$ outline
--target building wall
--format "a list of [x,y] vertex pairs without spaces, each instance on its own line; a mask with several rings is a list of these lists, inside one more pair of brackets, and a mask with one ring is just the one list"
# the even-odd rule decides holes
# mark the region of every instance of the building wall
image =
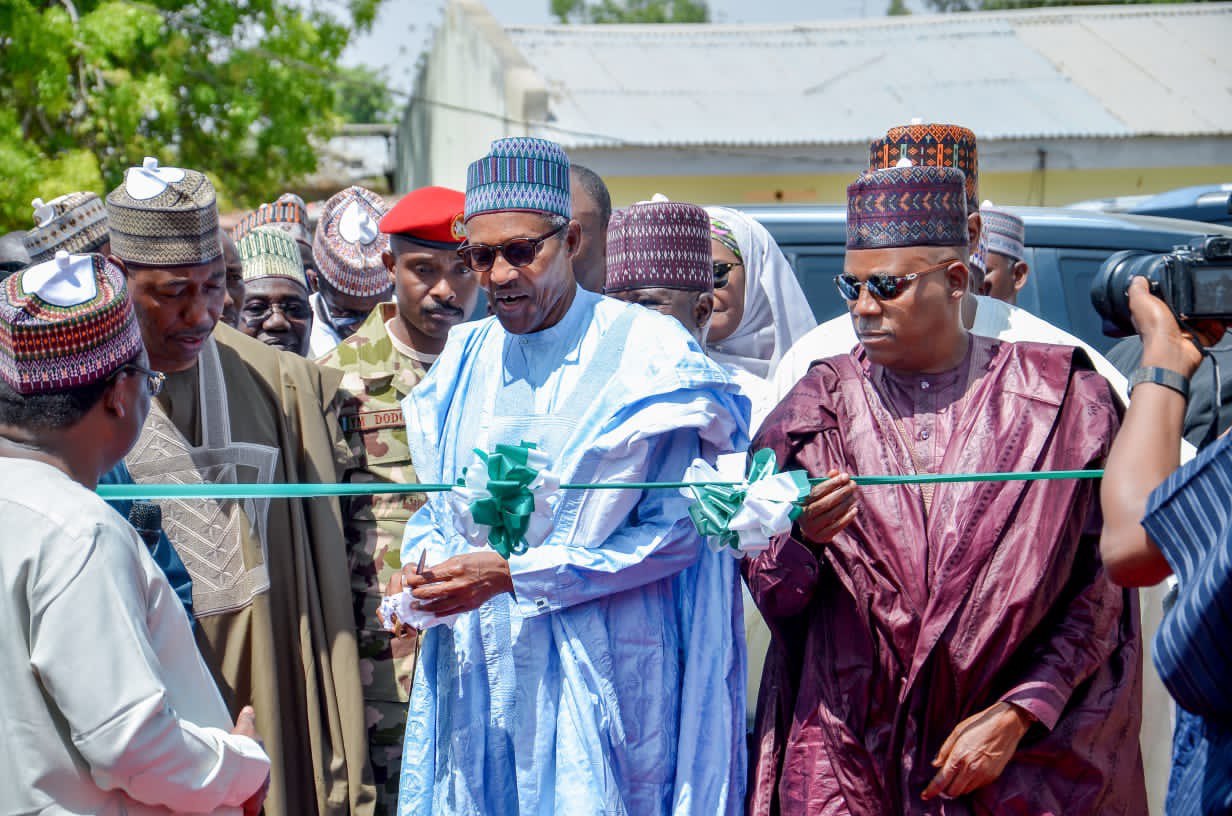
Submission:
[[309,200],[316,197],[327,198],[334,193],[352,184],[363,184],[381,193],[388,193],[395,166],[394,128],[390,125],[351,125],[345,126],[318,151],[318,166],[316,171],[302,182],[300,192],[307,194]]
[[[577,144],[575,134],[552,130],[547,85],[479,0],[450,0],[430,51],[419,70],[413,98],[398,129],[395,189],[400,193],[429,183],[464,188],[467,164],[485,154],[491,141],[500,137],[531,134],[562,141],[573,160],[589,166],[606,179],[617,205],[626,205],[657,192],[698,203],[843,203],[847,184],[868,164],[866,144],[762,146],[594,147]],[[1232,136],[988,140],[979,142],[981,197],[1006,205],[1063,205],[1086,199],[1161,192],[1183,186],[1232,181]]]
[[[846,199],[846,186],[868,165],[867,149],[857,145],[754,148],[569,149],[570,157],[602,174],[618,207],[659,193],[675,199],[700,203],[843,203]],[[1162,192],[1179,187],[1232,181],[1232,138],[1063,140],[1030,142],[991,142],[980,145],[980,196],[1000,204],[1058,206],[1094,198]]]
[[[1039,173],[981,173],[980,189],[981,197],[1003,205],[1037,205],[1060,206],[1084,200],[1127,195],[1162,193],[1175,188],[1232,181],[1232,164],[1207,167],[1100,169],[1050,172],[1043,174],[1043,190]],[[725,176],[639,175],[604,175],[615,206],[625,206],[660,192],[671,199],[704,205],[724,203],[843,203],[846,199],[846,188],[859,171],[843,174],[805,174],[790,176],[733,175]]]
[[445,6],[444,18],[416,79],[413,95],[399,128],[399,158],[396,184],[400,192],[430,184],[464,188],[467,164],[486,153],[491,141],[505,136],[526,134],[525,121],[543,121],[547,114],[547,91],[542,81],[510,41],[502,28],[478,0],[453,0]]

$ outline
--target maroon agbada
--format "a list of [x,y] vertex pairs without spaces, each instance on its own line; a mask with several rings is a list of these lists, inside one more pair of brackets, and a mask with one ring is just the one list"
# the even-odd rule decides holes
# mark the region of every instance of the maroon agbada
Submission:
[[[751,814],[884,816],[890,814],[1147,814],[1139,735],[1141,716],[1141,647],[1136,596],[1111,585],[1098,558],[1098,484],[1092,480],[937,484],[927,513],[919,486],[864,486],[855,521],[817,556],[793,535],[782,536],[745,568],[750,591],[774,633],[759,697],[748,809]],[[930,423],[949,437],[939,460],[923,469],[957,473],[1077,469],[1101,465],[1120,421],[1109,387],[1077,349],[1030,343],[1005,343],[973,335],[964,376],[928,375],[960,386],[933,413],[896,422],[887,393],[905,384],[869,362],[861,349],[817,363],[767,419],[753,449],[773,448],[783,469],[803,468],[815,477],[835,468],[853,474],[909,474],[915,469],[903,439],[928,440]],[[1001,700],[1015,702],[1037,718],[1000,779],[955,801],[919,797],[937,770],[930,763],[955,725]]]

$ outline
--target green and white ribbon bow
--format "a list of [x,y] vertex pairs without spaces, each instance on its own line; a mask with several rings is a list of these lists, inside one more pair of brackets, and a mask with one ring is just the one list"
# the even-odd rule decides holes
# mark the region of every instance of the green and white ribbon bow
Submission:
[[742,473],[744,457],[739,455],[720,457],[718,470],[701,460],[694,464],[686,477],[688,481],[713,483],[688,488],[697,501],[689,510],[695,526],[716,550],[726,550],[735,557],[758,553],[768,548],[770,538],[790,531],[793,523],[802,511],[800,504],[810,493],[808,474],[799,470],[775,474],[777,463],[773,450],[763,449],[753,454],[746,478]]
[[504,558],[523,553],[544,541],[552,530],[552,511],[560,485],[559,478],[548,469],[549,457],[531,444],[524,442],[518,445],[498,445],[491,454],[475,449],[476,456],[448,497],[458,532],[476,546],[489,545]]

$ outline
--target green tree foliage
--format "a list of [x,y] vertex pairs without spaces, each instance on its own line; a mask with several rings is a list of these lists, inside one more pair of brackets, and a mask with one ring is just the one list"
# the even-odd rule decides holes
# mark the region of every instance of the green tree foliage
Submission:
[[888,8],[886,12],[888,16],[905,16],[911,14],[911,10],[906,4],[905,0],[890,0]]
[[562,23],[704,23],[709,21],[709,9],[705,0],[599,0],[592,2],[585,0],[551,0],[551,13]]
[[385,79],[378,71],[366,66],[339,69],[340,80],[336,87],[338,104],[337,111],[344,121],[354,123],[387,123],[396,121],[398,113],[396,101]]
[[[337,62],[353,28],[294,0],[67,0],[0,0],[0,173],[0,231],[30,227],[30,200],[82,189],[104,193],[121,182],[124,169],[150,154],[166,165],[183,165],[207,171],[217,185],[224,204],[248,205],[270,197],[316,166],[315,142],[327,136],[340,120]],[[354,28],[370,27],[380,0],[350,0]]]
[[942,12],[955,12],[1057,7],[1109,5],[1158,4],[1189,2],[1205,2],[1209,0],[925,0],[930,8]]

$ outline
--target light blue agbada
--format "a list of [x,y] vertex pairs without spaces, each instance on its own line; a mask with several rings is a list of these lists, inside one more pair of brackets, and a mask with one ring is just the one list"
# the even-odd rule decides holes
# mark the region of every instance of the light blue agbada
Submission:
[[[688,500],[676,490],[564,492],[556,508],[554,531],[543,545],[509,561],[516,596],[500,595],[453,623],[426,631],[409,707],[399,809],[400,816],[632,814],[735,814],[742,811],[746,763],[744,715],[745,658],[737,561],[704,545],[687,518]],[[493,317],[456,328],[431,372],[403,403],[417,476],[428,482],[453,482],[473,458],[472,449],[491,450],[498,443],[533,442],[550,456],[562,481],[679,481],[695,457],[709,458],[747,445],[748,401],[676,322],[660,314],[581,290],[560,324],[531,335],[509,335]],[[448,504],[438,494],[408,522],[402,550],[403,564],[415,564],[425,547],[429,565],[474,549],[456,532]]]

